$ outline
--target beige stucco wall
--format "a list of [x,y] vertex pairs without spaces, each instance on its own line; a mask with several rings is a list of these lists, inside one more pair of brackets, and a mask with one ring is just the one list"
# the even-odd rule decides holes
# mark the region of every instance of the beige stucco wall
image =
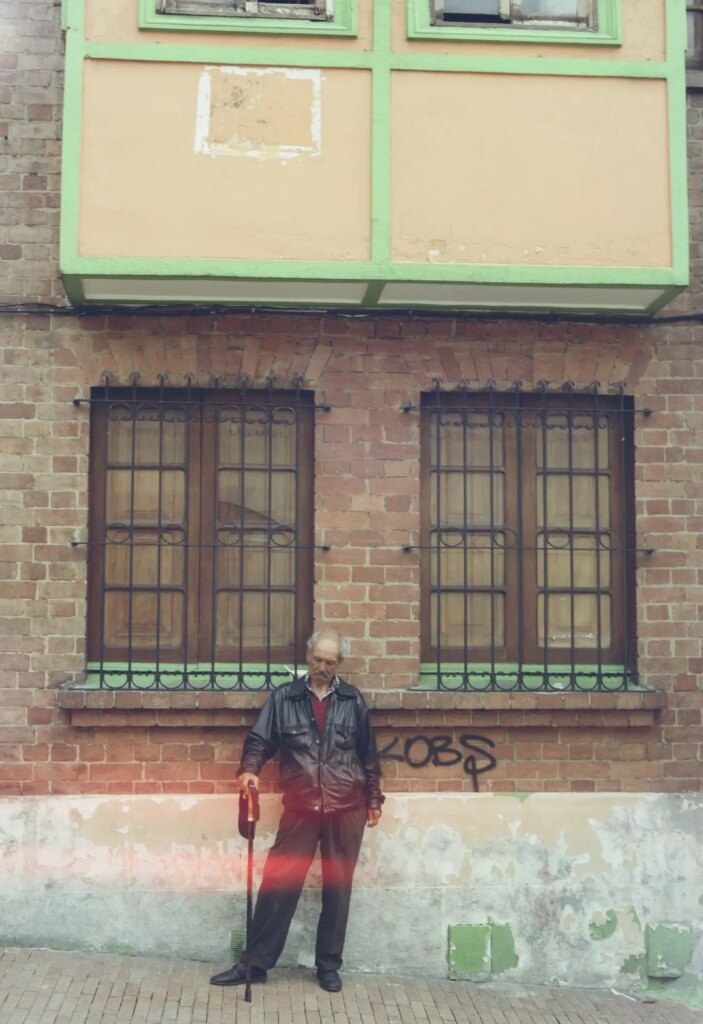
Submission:
[[[396,263],[665,268],[672,266],[667,83],[665,79],[525,74],[462,72],[394,70],[391,75],[391,121],[387,126],[383,102],[372,111],[372,71],[363,69],[247,67],[239,55],[239,65],[93,59],[85,60],[78,254],[84,257],[350,261],[370,260],[372,159],[385,195],[385,151],[371,155],[372,118],[391,139],[391,257]],[[665,0],[622,0],[623,47],[407,41],[405,0],[393,0],[394,47],[414,53],[510,58],[562,58],[584,61],[660,61],[665,53]],[[359,0],[359,38],[139,31],[137,0],[86,0],[86,30],[89,40],[203,47],[290,47],[351,52],[372,47],[372,0]]]
[[370,77],[367,72],[342,69],[259,69],[100,60],[86,62],[80,201],[79,251],[81,256],[365,260],[369,255],[370,187]]
[[503,75],[404,72],[393,77],[392,112],[393,121],[392,230],[394,259],[413,262],[614,266],[669,266],[672,260],[669,203],[666,84],[659,80],[645,80]]
[[[370,254],[370,73],[351,69],[272,69],[186,64],[90,60],[86,62],[81,187],[79,253],[84,256],[339,260],[367,260]],[[392,78],[392,256],[400,262],[663,267],[671,265],[666,84],[660,80],[581,78],[550,77],[402,71]]]

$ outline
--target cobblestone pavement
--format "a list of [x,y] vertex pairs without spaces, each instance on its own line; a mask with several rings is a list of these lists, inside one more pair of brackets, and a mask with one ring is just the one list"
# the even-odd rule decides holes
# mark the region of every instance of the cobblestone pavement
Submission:
[[245,1003],[243,989],[225,989],[209,985],[209,975],[222,966],[199,962],[10,948],[0,952],[0,1024],[163,1024],[367,1024],[401,1024],[463,1022],[474,1024],[703,1024],[703,1012],[668,1001],[639,1001],[609,992],[578,989],[557,989],[478,985],[451,981],[345,973],[343,992],[331,995],[320,990],[311,971],[278,970],[271,973],[268,984],[252,986],[253,1003]]

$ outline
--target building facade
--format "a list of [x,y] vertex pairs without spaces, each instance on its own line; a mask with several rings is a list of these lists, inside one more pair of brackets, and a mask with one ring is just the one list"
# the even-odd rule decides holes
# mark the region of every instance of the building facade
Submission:
[[[224,961],[242,933],[242,874],[233,796],[241,743],[268,691],[304,664],[304,640],[316,623],[334,623],[353,642],[345,676],[367,694],[382,751],[386,802],[382,827],[366,841],[358,871],[347,961],[354,968],[655,989],[682,998],[701,998],[701,675],[703,361],[699,355],[703,135],[700,92],[685,89],[683,7],[672,0],[445,1],[223,4],[212,0],[75,0],[59,5],[5,2],[0,91],[7,113],[2,164],[2,449],[0,740],[3,942],[173,953]],[[287,963],[309,963],[314,878],[286,950]],[[272,839],[277,805],[275,765],[268,766],[260,854]]]

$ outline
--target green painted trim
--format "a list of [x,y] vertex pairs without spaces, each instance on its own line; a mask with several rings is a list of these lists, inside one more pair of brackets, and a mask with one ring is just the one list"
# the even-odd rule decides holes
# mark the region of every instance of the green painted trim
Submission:
[[[239,690],[240,665],[232,663],[189,663],[185,665],[173,663],[134,662],[130,664],[126,662],[89,662],[86,667],[85,681],[70,689],[135,690],[156,690],[160,692],[181,691],[211,691],[211,675],[214,671],[217,690]],[[240,666],[246,690],[266,689],[266,676],[282,676],[279,686],[292,679],[289,667],[282,664],[245,663]],[[179,682],[174,687],[163,683],[163,678],[160,686],[156,686],[156,673],[164,677],[171,675],[182,676],[187,673],[188,683]],[[294,666],[297,673],[307,673],[307,664]],[[105,679],[101,687],[101,676]]]
[[[543,58],[539,60],[519,57],[487,57],[427,54],[384,54],[379,44],[374,51],[330,51],[261,47],[193,46],[174,44],[87,42],[84,51],[85,56],[92,59],[233,65],[348,68],[377,70],[380,79],[388,78],[387,71],[439,71],[443,72],[583,77],[640,78],[665,79],[669,74],[669,65],[664,62],[609,61]],[[384,117],[386,110],[374,106],[375,118]],[[382,6],[376,20],[382,21],[388,12]],[[384,26],[379,26],[376,33],[384,34]]]
[[382,1],[374,3],[373,18],[374,48],[380,60],[373,73],[372,90],[371,182],[371,261],[378,264],[389,262],[391,254],[391,182],[392,170],[391,137],[391,74],[389,64],[392,42],[392,25],[390,3]]
[[552,58],[493,57],[423,54],[394,54],[391,59],[391,67],[395,70],[409,71],[413,70],[448,72],[553,76],[570,77],[646,78],[665,79],[668,75],[668,64],[663,62],[611,61],[599,60]]
[[399,282],[473,283],[543,285],[569,285],[585,287],[671,287],[685,284],[673,268],[527,266],[523,265],[390,263],[385,261],[338,261],[244,260],[102,257],[98,258],[74,257],[63,264],[64,273],[91,277],[131,276],[157,279],[165,277],[186,276],[194,278],[278,280],[358,281],[368,279],[384,283]]
[[686,118],[687,114],[685,53],[687,44],[687,33],[685,5],[676,0],[667,0],[666,16],[667,58],[670,69],[668,88],[671,217],[672,225],[672,249],[673,265],[687,285],[689,281],[689,224],[688,201],[687,134]]
[[78,276],[63,274],[62,279],[63,286],[67,297],[72,305],[79,306],[86,304],[85,294],[83,284],[83,278]]
[[650,305],[645,311],[646,315],[654,315],[666,306],[688,286],[681,284],[670,287],[664,290],[660,298]]
[[372,307],[377,305],[381,295],[385,286],[385,282],[372,281],[368,285],[361,303],[362,307]]
[[[61,180],[59,261],[61,270],[74,259],[78,248],[79,216],[79,188],[83,93],[83,62],[82,41],[84,21],[84,0],[69,0],[69,6],[65,39],[65,78],[62,131]],[[66,287],[67,295],[74,301]]]
[[408,38],[462,41],[474,41],[507,43],[581,45],[621,45],[621,33],[620,0],[597,0],[598,6],[597,21],[599,27],[595,30],[561,29],[541,29],[530,27],[517,27],[449,25],[445,24],[432,25],[430,21],[430,6],[427,0],[407,0]]
[[197,46],[169,44],[90,42],[85,45],[84,53],[87,58],[157,63],[162,62],[233,65],[368,69],[373,68],[376,62],[374,55],[364,51],[337,52],[333,51],[294,49],[287,50],[275,47]]
[[221,17],[210,15],[197,16],[191,15],[157,14],[155,0],[140,0],[139,11],[139,28],[147,30],[169,31],[243,33],[293,35],[354,36],[357,32],[357,0],[335,0],[333,21],[302,21],[291,19]]
[[[571,665],[551,665],[547,667],[548,684],[544,684],[544,664],[522,665],[522,673],[534,674],[534,685],[526,683],[520,691],[515,690],[519,665],[507,663],[496,665],[478,663],[466,665],[442,662],[439,667],[439,680],[436,663],[422,663],[420,667],[420,683],[412,690],[436,691],[441,680],[443,691],[463,691],[463,684],[452,685],[457,675],[467,673],[477,685],[471,685],[468,692],[587,692],[596,691],[595,680],[592,675],[598,666],[586,664],[574,666],[576,689],[570,689]],[[600,671],[604,679],[604,687],[596,692],[620,692],[626,688],[628,692],[645,692],[646,688],[635,686],[630,682],[630,674],[625,665],[600,665]],[[497,689],[491,689],[491,675],[495,676]],[[562,684],[556,680],[568,676],[568,681]],[[612,677],[612,686],[608,688],[606,679]]]
[[63,31],[67,31],[69,27],[75,27],[75,23],[73,15],[73,11],[74,7],[73,0],[61,0],[61,28]]

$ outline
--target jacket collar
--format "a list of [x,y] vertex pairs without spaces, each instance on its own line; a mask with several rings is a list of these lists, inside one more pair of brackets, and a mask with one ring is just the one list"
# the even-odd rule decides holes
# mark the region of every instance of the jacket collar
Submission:
[[[298,676],[290,685],[286,695],[288,699],[295,699],[304,698],[307,694],[307,676]],[[338,677],[338,684],[333,691],[337,696],[349,699],[355,697],[355,692],[353,688],[342,679]]]

